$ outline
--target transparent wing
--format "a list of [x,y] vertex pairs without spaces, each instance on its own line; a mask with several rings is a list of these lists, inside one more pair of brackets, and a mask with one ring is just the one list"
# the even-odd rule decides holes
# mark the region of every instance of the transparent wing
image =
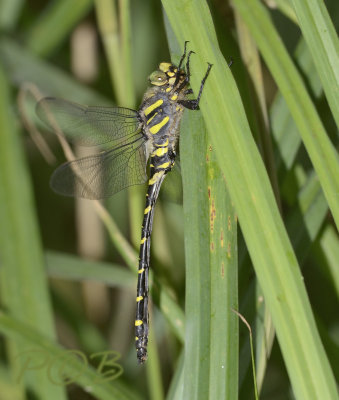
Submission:
[[126,108],[119,108],[90,106],[86,106],[60,99],[50,97],[46,97],[39,101],[36,107],[36,112],[39,118],[50,128],[54,131],[62,130],[66,137],[84,146],[98,145],[110,142],[114,145],[119,143],[121,139],[125,139],[130,135],[140,130],[140,122],[138,118],[138,113],[134,110]]
[[53,190],[60,194],[68,196],[80,197],[88,199],[100,199],[109,197],[121,190],[131,185],[140,184],[144,183],[147,178],[146,172],[145,139],[138,135],[134,141],[122,145],[95,155],[82,158],[69,162],[62,165],[54,171],[50,183]]

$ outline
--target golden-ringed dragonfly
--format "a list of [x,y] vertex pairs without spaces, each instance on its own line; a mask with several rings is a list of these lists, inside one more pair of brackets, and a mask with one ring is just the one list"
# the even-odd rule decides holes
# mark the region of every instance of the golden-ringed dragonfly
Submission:
[[40,119],[55,131],[55,125],[70,139],[81,145],[87,146],[96,145],[109,145],[109,149],[96,154],[65,163],[56,169],[51,178],[51,188],[59,194],[90,199],[102,199],[110,196],[129,186],[146,183],[147,178],[146,167],[149,159],[149,173],[145,207],[141,233],[137,289],[135,327],[135,345],[139,363],[144,363],[147,358],[147,351],[149,320],[148,310],[149,284],[148,280],[150,260],[150,242],[155,204],[164,178],[174,165],[179,134],[179,125],[184,109],[197,110],[205,82],[212,67],[209,63],[206,73],[201,82],[199,93],[196,99],[189,99],[192,90],[189,86],[190,80],[190,57],[193,51],[187,52],[187,42],[185,42],[184,52],[177,67],[170,62],[162,62],[157,70],[150,75],[149,80],[151,85],[147,90],[138,111],[126,108],[84,106],[61,99],[47,97],[38,102],[36,112]]

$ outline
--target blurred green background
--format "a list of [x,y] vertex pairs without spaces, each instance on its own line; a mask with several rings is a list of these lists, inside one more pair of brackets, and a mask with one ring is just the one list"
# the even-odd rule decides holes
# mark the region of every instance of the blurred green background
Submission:
[[[50,174],[66,159],[56,137],[40,124],[34,112],[34,105],[40,96],[54,96],[89,105],[118,105],[137,109],[148,83],[147,78],[161,61],[178,60],[184,42],[174,35],[160,1],[66,0],[3,0],[0,4],[0,278],[1,300],[0,399],[85,399],[184,398],[184,351],[185,267],[184,224],[187,214],[182,205],[181,155],[179,166],[166,179],[156,208],[152,241],[153,299],[150,354],[146,367],[137,366],[133,335],[137,255],[144,201],[145,186],[121,192],[103,203],[105,209],[86,200],[75,200],[58,196],[49,187]],[[241,8],[247,3],[212,0],[208,2],[222,53],[228,62],[233,59],[231,71],[239,90],[249,123],[268,172],[281,213],[300,266],[319,333],[334,374],[338,379],[339,363],[339,322],[338,317],[339,267],[339,248],[338,233],[306,149],[300,145],[300,136],[280,91],[269,62],[260,58],[261,47],[247,26]],[[293,391],[267,309],[261,308],[262,296],[245,242],[239,229],[237,241],[232,242],[232,249],[238,256],[234,267],[239,272],[230,283],[239,304],[238,309],[250,324],[254,334],[255,357],[261,399],[301,399]],[[298,25],[296,14],[290,2],[252,2],[254,7],[265,8],[300,75],[333,147],[338,149],[338,130],[321,83],[321,73],[317,72]],[[233,395],[223,394],[220,398],[253,399],[254,395],[248,331],[241,322],[233,343],[239,367],[231,381],[201,382],[210,394],[212,385],[233,386]],[[94,353],[109,350],[118,353],[118,359],[100,370],[102,358],[90,358]],[[330,0],[325,3],[335,28],[339,25],[338,1]],[[110,370],[113,378],[98,384],[96,380]],[[75,382],[62,385],[63,372]],[[233,204],[229,199],[227,215],[234,215]],[[192,398],[207,398],[205,393],[192,393]],[[199,166],[192,165],[190,174],[199,174]],[[184,2],[199,8],[203,2],[198,2]],[[62,349],[76,350],[80,353],[70,355]],[[93,366],[79,373],[87,362]],[[76,155],[86,150],[76,147]],[[202,297],[201,301],[207,304],[210,299]]]

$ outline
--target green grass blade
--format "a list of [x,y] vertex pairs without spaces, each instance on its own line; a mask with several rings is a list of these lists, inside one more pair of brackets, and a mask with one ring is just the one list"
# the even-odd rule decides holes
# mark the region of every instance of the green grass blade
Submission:
[[[187,189],[184,193],[186,283],[186,311],[187,317],[186,343],[191,343],[193,334],[198,338],[189,347],[185,346],[184,380],[184,395],[191,391],[198,398],[202,398],[206,395],[212,398],[238,398],[238,319],[231,310],[238,307],[237,294],[237,223],[235,213],[228,194],[225,181],[218,165],[213,147],[207,140],[205,127],[199,114],[187,112],[181,130],[180,142],[184,189],[186,180]],[[179,47],[168,21],[165,16],[166,25],[171,51],[175,56],[173,61],[177,64]],[[208,241],[203,247],[197,246],[197,240],[202,243],[206,234],[204,224],[208,225]],[[209,260],[209,264],[199,264],[197,269],[197,262],[202,256],[204,260]],[[201,218],[207,206],[209,216],[207,221]],[[201,165],[198,178],[195,170],[197,165]],[[197,363],[197,359],[204,359],[202,364]],[[193,147],[197,154],[191,155]],[[197,385],[204,389],[196,391]],[[193,201],[194,198],[199,198],[200,202]],[[209,376],[204,374],[209,370]],[[197,295],[201,300],[197,302]],[[194,313],[187,310],[194,309]],[[203,253],[208,250],[209,254]]]
[[98,25],[104,46],[110,72],[110,75],[119,105],[124,106],[129,106],[123,103],[127,100],[125,94],[125,85],[123,77],[124,75],[123,64],[121,58],[121,50],[119,34],[118,13],[116,8],[115,1],[105,0],[95,0],[95,8]]
[[320,79],[322,83],[327,100],[338,128],[339,128],[339,42],[337,34],[329,15],[324,2],[316,0],[292,0],[299,25],[311,54]]
[[38,55],[45,56],[52,52],[67,36],[81,19],[89,12],[92,6],[93,0],[77,0],[71,2],[67,0],[58,0],[49,5],[38,21],[35,21],[26,37],[26,45],[29,50]]
[[339,228],[339,204],[337,194],[339,191],[339,161],[336,152],[327,135],[320,119],[303,83],[301,78],[292,62],[265,9],[257,0],[234,0],[234,4],[244,20],[247,24],[280,90],[284,97],[297,126],[307,151],[317,173],[334,218]]
[[[270,116],[272,127],[272,132],[279,151],[275,155],[278,170],[280,170],[284,167],[288,170],[291,168],[297,154],[301,142],[301,138],[299,134],[298,129],[292,117],[282,93],[278,92],[270,109]],[[321,83],[318,76],[310,54],[307,48],[305,41],[301,38],[296,48],[294,55],[298,66],[307,79],[312,89],[313,95],[318,99],[322,92]]]
[[299,192],[296,206],[292,208],[288,215],[286,217],[286,228],[287,230],[293,238],[293,246],[300,262],[303,262],[306,258],[310,249],[311,245],[315,240],[325,219],[328,209],[327,204],[317,178],[315,174],[310,174],[306,182]]
[[[292,238],[292,243],[299,261],[302,266],[305,262],[309,254],[311,247],[320,231],[326,216],[328,209],[326,201],[315,174],[311,174],[304,185],[300,190],[297,203],[286,216],[285,220],[287,230]],[[256,359],[258,386],[260,389],[263,380],[267,363],[274,337],[274,332],[270,315],[267,311],[265,302],[257,301],[256,306],[257,313],[249,321],[251,325],[256,327],[256,334],[255,338],[256,342]],[[250,309],[254,306],[251,304],[247,304],[247,308],[242,311],[246,316],[250,316]],[[263,292],[257,287],[256,299],[263,298]],[[243,359],[242,368],[246,365],[250,366],[248,354],[247,360]],[[248,379],[248,386],[252,387],[252,380]],[[245,344],[244,349],[246,348],[247,344]],[[251,321],[255,319],[255,323]],[[245,350],[242,350],[244,355]]]
[[273,3],[269,0],[265,0],[265,4],[266,3],[268,7],[272,7],[273,9],[277,8],[278,9],[287,17],[296,24],[298,24],[298,21],[293,8],[290,1],[282,0],[275,0]]
[[[267,363],[269,359],[275,337],[275,331],[271,314],[265,301],[263,301],[264,297],[262,289],[257,281],[255,294],[256,304],[256,311],[255,320],[253,325],[255,328],[255,365],[253,368],[252,351],[252,343],[251,346],[252,373],[256,375],[256,381],[257,387],[252,383],[252,379],[249,380],[250,387],[255,387],[255,393],[258,387],[260,392],[265,378]],[[252,371],[255,367],[256,372]]]
[[11,383],[11,379],[10,374],[8,370],[5,365],[1,363],[0,368],[0,393],[1,391],[2,400],[14,400],[12,399],[19,400],[24,399],[23,395],[20,391],[18,386],[14,387]]
[[[306,259],[312,244],[319,232],[325,218],[328,208],[327,203],[315,174],[311,174],[307,181],[300,190],[296,206],[292,208],[286,218],[286,225],[299,261],[302,265]],[[301,142],[300,136],[282,95],[278,92],[270,114],[270,118],[277,146],[276,158],[279,166],[281,180],[284,179],[283,173],[286,175],[284,168],[290,169],[294,161]],[[306,46],[305,41],[301,38],[295,52],[295,58],[299,67],[310,86],[313,94],[318,100],[322,90],[320,81],[310,54]],[[267,354],[269,351],[270,338],[273,336],[266,337],[265,329],[263,329],[263,322],[267,316],[266,312],[263,316],[258,313],[256,320],[256,325],[258,329],[256,333],[257,367],[258,385],[261,386],[263,368],[267,363]],[[330,354],[330,348],[326,347],[327,353]],[[261,303],[260,312],[265,305]],[[289,194],[294,197],[294,193]]]
[[[246,25],[237,11],[234,11],[237,31],[237,36],[241,53],[241,57],[246,68],[250,82],[249,85],[249,97],[254,102],[255,122],[248,117],[254,136],[268,172],[272,187],[280,209],[281,203],[275,163],[270,129],[271,129],[267,108],[263,75],[259,52],[254,40],[251,35]],[[261,388],[265,375],[267,363],[271,352],[273,341],[275,337],[275,332],[271,316],[266,306],[265,302],[256,301],[256,316],[253,325],[255,328],[255,344],[256,354],[255,367],[257,371],[256,379],[254,383],[256,388],[255,393],[257,393],[257,387]],[[247,352],[248,356],[248,366],[250,366],[249,359],[254,363],[251,335],[250,345],[251,351]],[[257,289],[255,299],[263,298],[263,296],[260,286],[256,283]],[[253,387],[253,379],[248,379],[249,383],[248,387]],[[244,390],[243,384],[241,385],[242,392]],[[241,368],[245,368],[245,364],[242,364]],[[231,72],[235,73],[234,68]]]
[[162,379],[161,374],[161,366],[159,356],[158,348],[154,332],[154,328],[153,319],[151,319],[149,340],[148,347],[148,356],[146,373],[148,385],[149,399],[152,400],[164,400],[164,391]]
[[95,91],[77,82],[66,73],[60,69],[45,62],[32,54],[14,41],[5,37],[0,39],[0,56],[9,79],[13,85],[18,86],[24,83],[29,82],[34,83],[46,95],[51,95],[64,98],[84,104],[109,105],[113,104],[109,100]]
[[251,125],[257,132],[253,132],[255,136],[257,144],[265,164],[275,196],[280,208],[280,197],[272,142],[270,130],[270,126],[266,101],[262,67],[260,59],[260,55],[257,47],[246,25],[237,11],[234,12],[241,56],[243,63],[245,64],[249,82],[249,91],[250,97],[254,103],[255,123]]
[[[136,66],[133,64],[132,51],[132,30],[131,11],[131,7],[130,0],[120,0],[119,4],[120,6],[120,13],[121,35],[122,61],[124,69],[124,75],[123,75],[125,82],[125,103],[131,107],[135,108],[136,104],[136,97],[135,90],[133,68]],[[119,79],[122,79],[121,75]]]
[[114,1],[106,0],[95,0],[95,6],[97,19],[110,71],[110,75],[112,80],[118,104],[127,107],[135,107],[135,96],[134,89],[132,85],[133,80],[132,71],[130,29],[130,8],[129,1],[123,1],[120,5],[120,20],[119,22],[118,13]]
[[[226,190],[226,185],[217,163],[214,150],[208,145],[204,125],[199,114],[185,116],[180,140],[181,146],[184,195],[186,276],[186,322],[184,380],[184,398],[196,399],[213,398],[238,398],[238,319],[231,309],[237,307],[237,264],[236,241],[236,217]],[[200,173],[195,173],[198,167]]]
[[[209,233],[211,288],[211,298],[210,302],[211,314],[210,355],[210,362],[209,399],[238,399],[238,351],[239,345],[238,316],[232,311],[238,309],[238,265],[237,242],[237,218],[229,195],[227,191],[226,182],[217,162],[216,153],[212,145],[208,145],[206,159],[209,208]],[[190,173],[195,173],[193,165]]]
[[320,240],[320,248],[322,251],[326,260],[326,263],[322,262],[321,265],[327,265],[327,272],[329,276],[329,280],[333,282],[334,287],[338,297],[339,297],[339,272],[338,268],[339,250],[339,239],[337,233],[332,226],[328,226],[325,230]]
[[172,378],[169,390],[168,391],[166,398],[166,400],[179,400],[184,399],[183,395],[184,379],[184,351],[182,351],[179,357],[176,362],[176,365],[175,372]]
[[24,4],[24,0],[3,0],[0,4],[0,26],[1,30],[12,30],[15,26],[20,16],[21,11]]
[[48,251],[46,254],[47,272],[49,276],[63,279],[80,281],[85,280],[94,280],[98,282],[102,282],[113,287],[122,287],[129,288],[135,286],[135,275],[131,272],[121,266],[113,264],[102,262],[85,260],[73,255],[52,251]]
[[[231,196],[236,208],[241,226],[253,263],[276,329],[280,345],[296,397],[302,399],[336,399],[336,388],[331,370],[318,334],[303,282],[293,250],[280,217],[268,179],[251,134],[240,98],[228,67],[218,48],[210,14],[205,1],[175,1],[162,0],[173,29],[180,43],[190,39],[190,46],[197,52],[191,66],[195,72],[192,76],[192,84],[194,91],[198,88],[208,61],[214,65],[200,105],[221,169],[225,176]],[[251,17],[257,25],[261,25],[255,17],[253,11]],[[204,259],[197,260],[203,265]],[[335,157],[331,148],[332,158]],[[193,337],[190,341],[198,340]],[[299,102],[296,106],[299,111]]]
[[[12,110],[12,106],[7,78],[2,68],[0,68],[0,188],[0,245],[1,261],[0,278],[2,304],[13,317],[35,327],[48,338],[55,339],[55,333],[51,306],[49,297],[42,251],[36,216],[30,179],[19,134],[15,125]],[[35,371],[30,373],[28,378],[31,390],[40,398],[59,399],[65,398],[63,387],[52,388],[50,383],[42,371]],[[25,345],[13,341],[8,343],[8,356],[12,369],[18,368],[18,362],[14,359],[18,353],[25,350]]]
[[[182,168],[184,207],[186,275],[186,293],[185,304],[186,322],[185,345],[184,380],[184,399],[204,399],[209,398],[209,387],[211,318],[210,300],[211,296],[210,258],[209,239],[209,208],[207,192],[208,183],[205,162],[207,139],[201,114],[191,112],[190,115],[185,115],[181,127],[180,147],[182,152],[181,164]],[[200,173],[192,174],[195,169]]]

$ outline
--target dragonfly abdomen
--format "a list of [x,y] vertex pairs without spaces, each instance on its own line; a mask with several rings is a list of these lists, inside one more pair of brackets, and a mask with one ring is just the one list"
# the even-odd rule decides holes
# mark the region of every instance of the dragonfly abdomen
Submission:
[[140,363],[144,363],[147,358],[147,349],[149,324],[148,305],[148,299],[150,254],[150,247],[154,210],[160,189],[162,183],[167,173],[171,170],[174,163],[175,153],[169,149],[169,141],[167,137],[163,142],[154,145],[154,148],[151,154],[150,169],[150,177],[148,182],[148,186],[142,228],[140,245],[138,275],[137,292],[136,303],[137,301],[135,325],[135,344],[137,351],[137,358]]

